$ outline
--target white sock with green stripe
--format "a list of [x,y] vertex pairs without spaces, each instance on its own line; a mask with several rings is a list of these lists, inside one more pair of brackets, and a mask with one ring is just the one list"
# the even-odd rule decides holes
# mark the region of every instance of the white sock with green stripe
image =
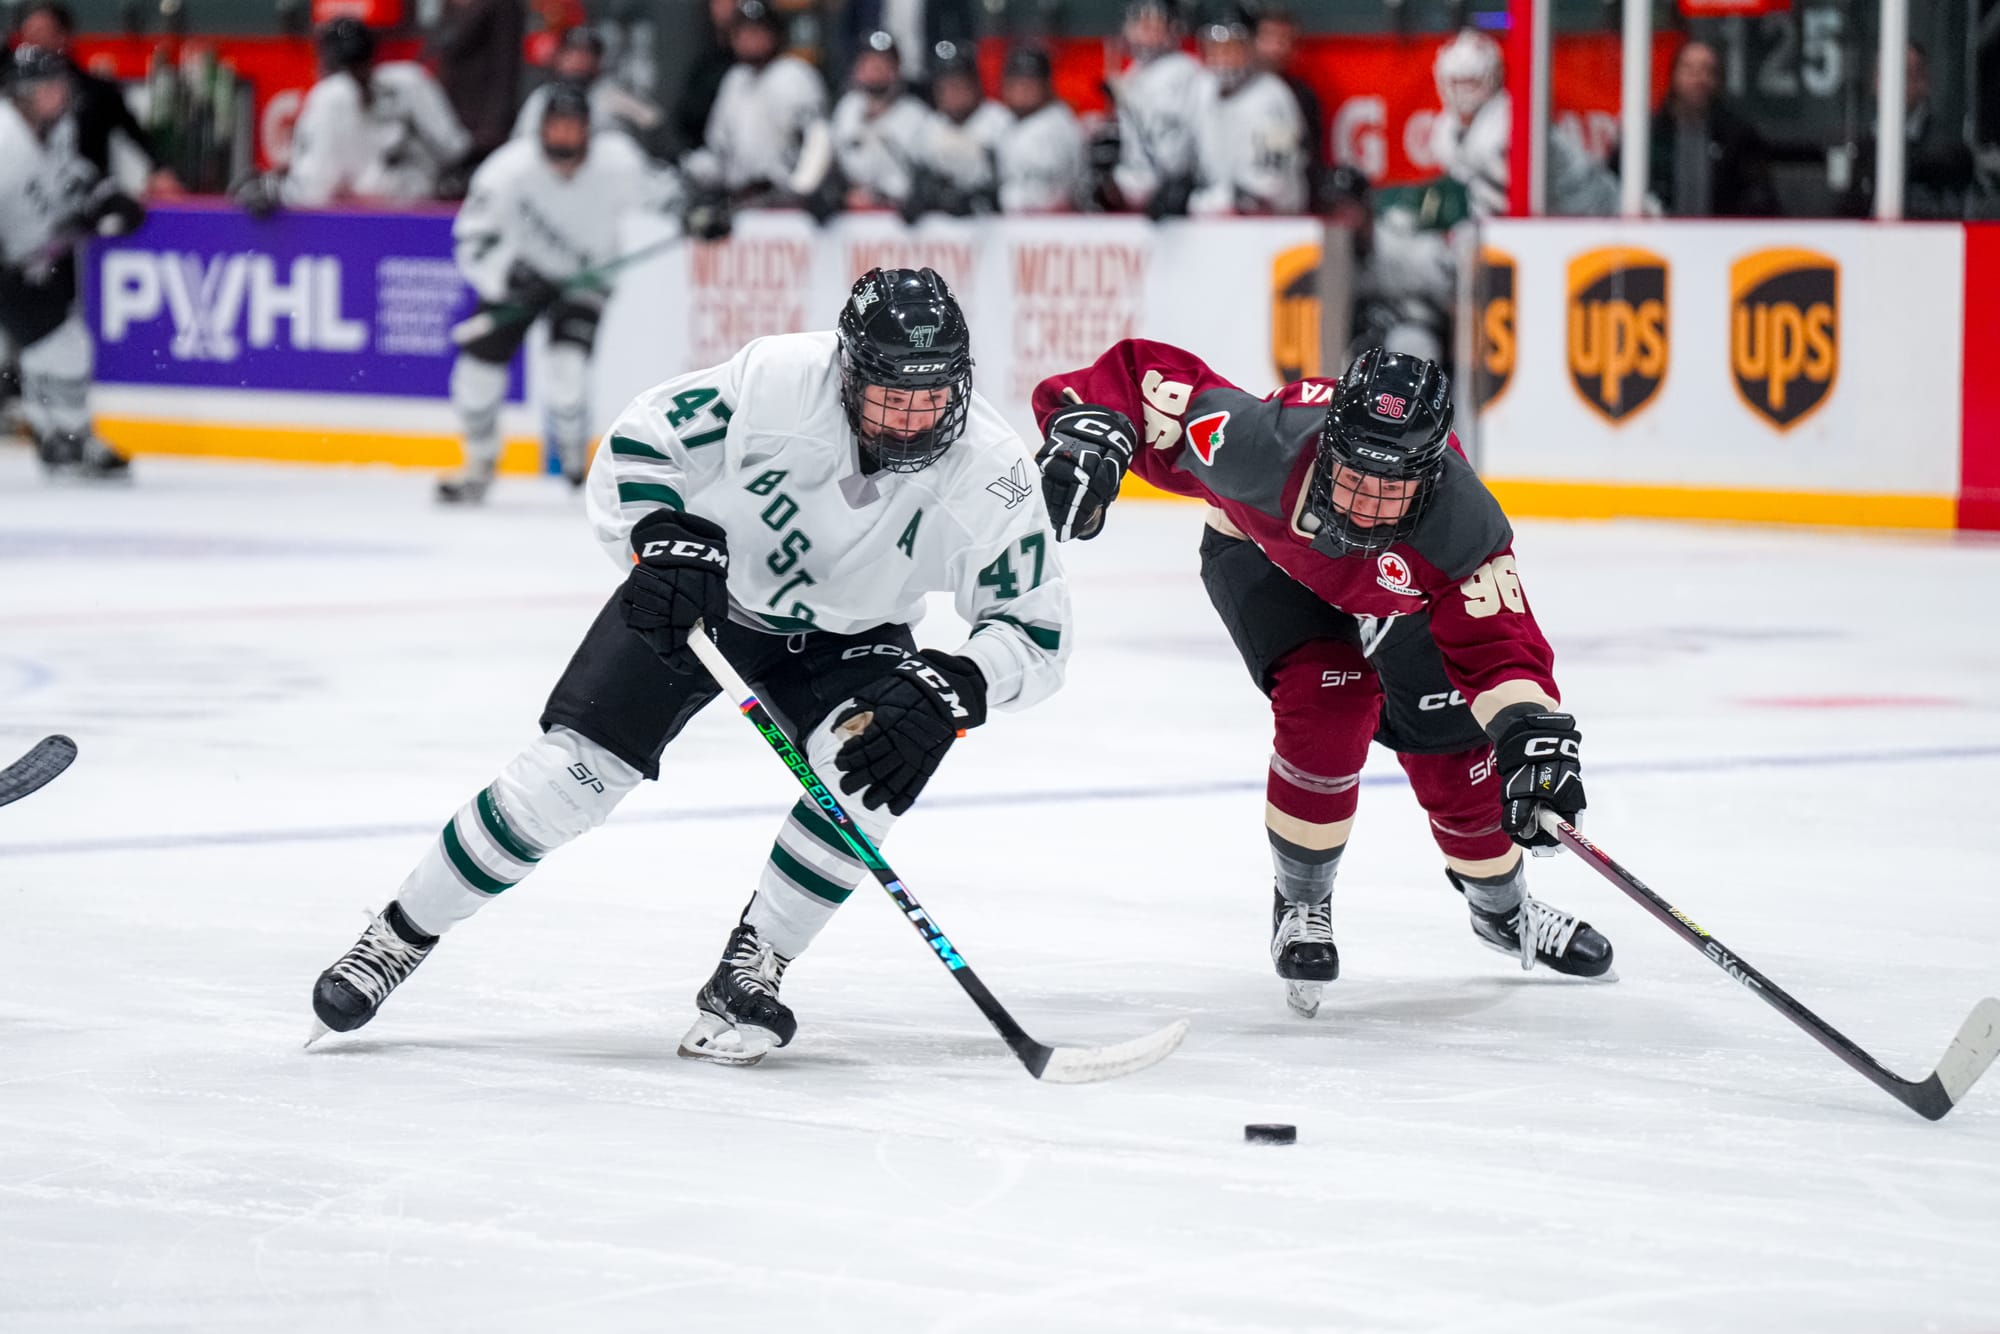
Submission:
[[642,781],[638,772],[591,741],[565,728],[554,728],[507,765],[496,780],[455,813],[395,896],[407,917],[426,934],[441,935],[525,877],[550,852],[604,821],[620,800]]
[[[846,847],[832,821],[807,799],[801,799],[791,810],[773,846],[745,920],[757,930],[761,939],[786,958],[794,958],[805,949],[856,887],[871,877],[867,869]],[[878,847],[896,820],[884,807],[869,812],[857,801],[848,810]]]

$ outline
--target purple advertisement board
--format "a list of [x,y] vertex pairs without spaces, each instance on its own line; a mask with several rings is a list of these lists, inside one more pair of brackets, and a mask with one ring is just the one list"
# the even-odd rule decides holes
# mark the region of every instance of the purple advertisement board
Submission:
[[[158,207],[132,236],[93,245],[85,268],[84,299],[97,347],[97,378],[104,382],[446,399],[454,348],[449,329],[473,308],[474,296],[451,261],[451,215],[371,212],[282,212],[262,222],[227,207]],[[521,369],[518,355],[510,377],[509,399],[521,400]]]

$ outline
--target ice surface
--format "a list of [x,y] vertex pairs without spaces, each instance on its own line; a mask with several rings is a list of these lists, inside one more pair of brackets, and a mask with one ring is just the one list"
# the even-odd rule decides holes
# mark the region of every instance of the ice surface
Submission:
[[[440,824],[528,738],[543,697],[614,578],[559,483],[506,482],[485,513],[438,513],[418,476],[144,460],[130,492],[45,490],[13,448],[0,453],[0,749],[8,760],[51,730],[82,743],[75,769],[0,815],[0,1330],[1145,1331],[1992,1331],[2000,1326],[2000,1083],[1932,1126],[1875,1091],[1568,858],[1534,865],[1537,893],[1589,916],[1616,941],[1621,983],[1591,988],[1531,974],[1475,944],[1394,764],[1378,754],[1337,898],[1344,971],[1315,1022],[1291,1017],[1265,954],[1268,872],[1260,818],[1268,722],[1195,581],[1196,509],[1125,504],[1104,539],[1071,550],[1080,632],[1070,686],[1050,703],[972,734],[887,853],[1001,999],[1042,1041],[1114,1043],[1189,1016],[1187,1044],[1163,1066],[1116,1084],[1053,1088],[1029,1080],[878,891],[865,887],[786,980],[801,1039],[747,1072],[677,1060],[673,1046],[795,789],[741,720],[712,708],[672,751],[666,777],[455,935],[369,1029],[303,1053],[309,984],[390,894]],[[1925,1074],[1975,1000],[2000,990],[2000,546],[1969,540],[1691,527],[1523,523],[1519,559],[1584,732],[1594,840],[1900,1073]],[[1295,1121],[1296,1147],[1244,1146],[1248,1121]],[[949,646],[958,632],[943,608],[919,636]]]

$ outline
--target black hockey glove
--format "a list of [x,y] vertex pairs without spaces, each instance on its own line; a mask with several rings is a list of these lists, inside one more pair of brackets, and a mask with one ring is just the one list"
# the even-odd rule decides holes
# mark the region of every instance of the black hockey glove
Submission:
[[634,527],[630,538],[637,559],[620,596],[624,619],[675,673],[690,674],[703,670],[686,646],[693,624],[700,619],[712,637],[728,616],[726,532],[720,525],[695,515],[664,508],[644,516]]
[[956,737],[986,718],[986,681],[972,660],[931,649],[907,658],[893,672],[861,688],[834,721],[837,729],[855,720],[860,726],[836,755],[842,793],[860,792],[863,803],[869,810],[887,804],[892,815],[901,816],[911,807]]
[[1114,409],[1095,405],[1077,405],[1058,410],[1045,427],[1045,441],[1036,458],[1041,470],[1043,494],[1057,541],[1088,540],[1101,532],[1108,504],[1115,498],[1133,455],[1137,435],[1129,418]]
[[562,286],[523,261],[515,260],[510,266],[506,275],[506,303],[533,313],[538,317],[562,296]]
[[123,192],[111,191],[94,201],[79,219],[84,229],[106,237],[121,237],[137,230],[143,224],[147,210],[138,200]]
[[1551,712],[1526,712],[1503,724],[1495,743],[1495,765],[1501,784],[1503,829],[1519,844],[1529,847],[1555,847],[1558,841],[1537,823],[1539,809],[1546,807],[1571,824],[1587,804],[1580,774],[1580,735],[1570,714]]

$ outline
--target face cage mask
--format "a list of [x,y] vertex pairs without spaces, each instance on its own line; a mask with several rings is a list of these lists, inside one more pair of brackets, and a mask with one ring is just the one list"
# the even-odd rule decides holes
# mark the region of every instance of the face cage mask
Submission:
[[1308,488],[1306,509],[1320,524],[1314,538],[1325,538],[1342,554],[1377,554],[1412,534],[1431,500],[1444,467],[1442,457],[1425,472],[1414,475],[1419,484],[1402,515],[1390,522],[1364,523],[1349,510],[1335,506],[1333,478],[1342,467],[1357,474],[1378,476],[1387,481],[1407,481],[1413,478],[1371,474],[1341,459],[1333,448],[1323,441],[1318,450]]
[[865,382],[859,373],[849,369],[843,394],[849,422],[860,446],[867,470],[914,474],[936,461],[963,434],[968,417],[971,377],[969,365],[943,385],[883,386],[896,389],[948,388],[951,392],[950,402],[938,410],[929,427],[905,435],[892,432],[881,423],[863,415],[872,411],[864,399]]

